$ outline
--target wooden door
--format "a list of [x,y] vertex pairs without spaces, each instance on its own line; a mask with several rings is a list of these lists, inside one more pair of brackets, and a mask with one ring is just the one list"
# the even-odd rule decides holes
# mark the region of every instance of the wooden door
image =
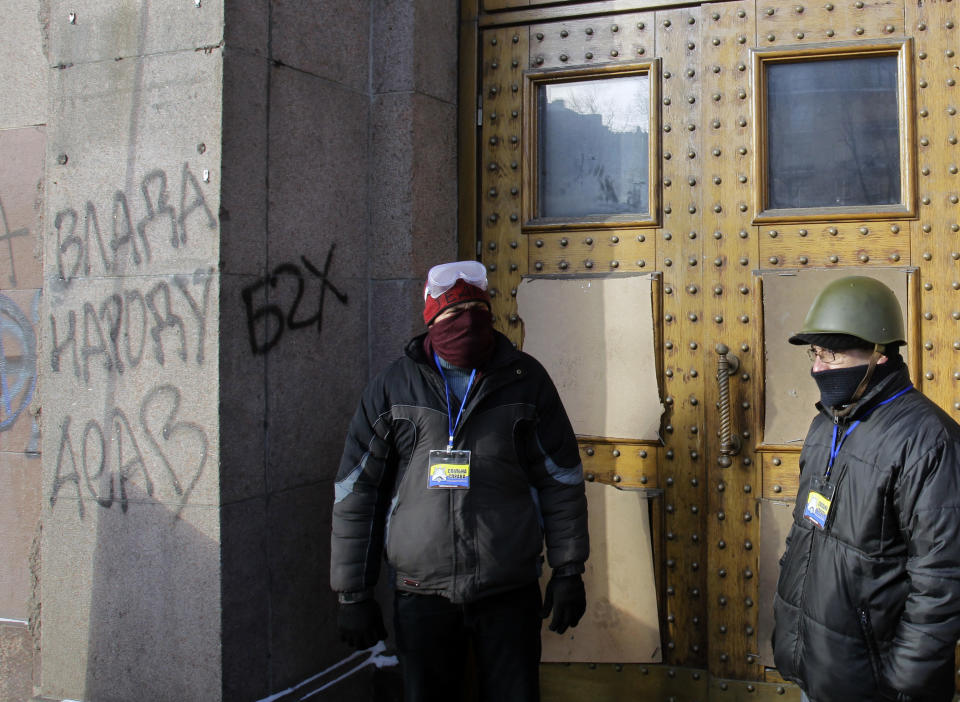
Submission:
[[[855,272],[888,280],[901,293],[910,331],[909,360],[917,384],[955,417],[960,417],[960,254],[958,200],[960,194],[956,32],[951,3],[736,1],[690,4],[609,0],[557,6],[532,0],[464,2],[462,14],[461,245],[487,264],[498,327],[521,345],[524,325],[516,300],[525,276],[571,277],[652,273],[656,387],[637,390],[657,393],[665,408],[657,438],[618,443],[615,437],[582,436],[581,451],[588,480],[648,490],[664,664],[659,666],[557,667],[544,671],[547,690],[585,691],[623,700],[640,688],[680,699],[706,699],[735,688],[779,697],[784,689],[765,655],[759,635],[777,567],[775,555],[760,556],[763,523],[772,534],[777,506],[795,498],[797,461],[812,407],[792,441],[767,441],[776,392],[808,372],[801,350],[793,367],[767,376],[770,354],[783,354],[784,319],[796,319],[826,276]],[[539,90],[547,84],[649,75],[650,190],[646,209],[624,214],[542,217],[544,162]],[[849,144],[876,131],[874,97],[863,98],[846,126],[841,116],[829,123],[820,104],[828,90],[809,90],[813,130],[794,118],[805,97],[791,71],[822,67],[829,61],[885,73],[878,88],[889,133],[882,162],[859,155],[836,156],[854,175],[836,179],[836,200],[823,201],[824,181],[838,166],[812,164],[800,137],[817,129]],[[738,363],[725,388],[718,381],[719,348],[726,348]],[[854,176],[868,183],[869,194],[846,192]],[[737,453],[720,436],[739,438]],[[794,90],[785,103],[779,85]]]

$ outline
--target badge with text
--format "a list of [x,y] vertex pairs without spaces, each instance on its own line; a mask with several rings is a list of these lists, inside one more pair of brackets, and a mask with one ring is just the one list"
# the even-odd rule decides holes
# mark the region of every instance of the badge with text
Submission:
[[470,462],[471,452],[467,450],[431,450],[429,454],[428,479],[428,488],[455,488],[464,489],[469,488],[470,480]]
[[811,486],[803,516],[821,529],[824,529],[830,510],[836,487],[827,480],[814,477],[811,482]]

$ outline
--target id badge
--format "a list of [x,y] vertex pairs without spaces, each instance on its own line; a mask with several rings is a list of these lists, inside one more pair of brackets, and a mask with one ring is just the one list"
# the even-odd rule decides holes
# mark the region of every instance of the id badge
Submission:
[[428,478],[428,488],[443,488],[468,489],[470,485],[470,462],[471,452],[467,450],[430,450],[429,455]]
[[820,529],[824,529],[829,514],[836,488],[832,483],[822,478],[814,477],[811,482],[811,486],[803,516],[812,522]]

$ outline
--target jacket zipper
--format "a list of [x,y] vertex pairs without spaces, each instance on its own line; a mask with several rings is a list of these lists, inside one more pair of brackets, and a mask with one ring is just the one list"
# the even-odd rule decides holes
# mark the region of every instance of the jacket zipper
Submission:
[[793,667],[795,674],[799,675],[800,669],[801,651],[803,639],[804,620],[803,615],[806,596],[806,582],[814,550],[814,542],[816,538],[816,528],[810,536],[807,558],[803,576],[803,584],[799,606],[797,638],[794,654],[794,660]]
[[[803,615],[807,588],[806,584],[814,552],[814,546],[817,536],[817,529],[813,528],[810,536],[806,564],[803,575],[803,585],[799,605],[797,639],[794,654],[793,666],[795,674],[799,675],[800,671],[801,651],[803,643],[804,618]],[[840,417],[834,416],[834,423],[839,429]]]
[[[812,560],[814,553],[814,546],[817,536],[817,530],[815,527],[810,535],[807,557],[803,575],[803,585],[799,605],[799,612],[797,638],[794,654],[793,668],[797,675],[799,675],[800,669],[801,653],[803,638],[804,621],[803,614],[807,590],[806,583]],[[833,419],[838,431],[841,417],[835,415]]]
[[[499,383],[491,386],[490,379],[493,374],[477,379],[467,393],[465,400],[464,414],[457,426],[453,427],[455,437],[461,427],[465,425],[471,413],[472,408],[480,401],[480,392],[485,396],[512,382],[526,374],[517,366],[512,377],[508,376],[501,379]],[[454,490],[449,490],[448,507],[448,512],[451,528],[451,535],[454,545],[457,541],[456,524],[456,513],[454,501]],[[438,394],[445,400],[445,387],[442,383],[442,377],[435,365],[427,363],[432,372],[428,374]],[[457,550],[455,545],[451,556],[451,574],[452,590],[456,592],[458,579],[457,572]],[[503,367],[493,370],[502,372],[506,369],[515,368],[514,364],[510,363]],[[481,380],[486,380],[484,390],[480,389]],[[469,401],[472,396],[474,401]],[[415,585],[419,588],[419,582]]]
[[876,685],[879,689],[881,679],[879,653],[868,612],[863,608],[857,608],[857,612],[860,626],[864,636]]

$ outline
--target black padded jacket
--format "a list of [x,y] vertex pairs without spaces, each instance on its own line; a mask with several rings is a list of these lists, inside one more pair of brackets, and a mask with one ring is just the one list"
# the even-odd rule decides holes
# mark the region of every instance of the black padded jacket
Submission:
[[[820,405],[801,452],[798,496],[775,597],[774,658],[781,675],[804,688],[814,702],[898,700],[948,701],[954,697],[953,654],[960,630],[960,426],[923,394],[912,388],[905,367],[872,387],[847,418],[837,421]],[[823,477],[834,443],[841,441],[830,476],[837,488],[823,529],[803,516],[813,477]]]
[[581,573],[589,551],[583,472],[576,438],[556,390],[545,369],[533,357],[515,349],[506,337],[497,333],[495,353],[472,385],[454,439],[454,448],[472,451],[469,489],[428,489],[428,452],[447,448],[448,418],[444,381],[433,362],[423,352],[423,334],[409,343],[404,354],[370,382],[350,425],[336,481],[332,531],[331,586],[344,599],[363,599],[377,582],[384,550],[396,589],[443,596],[459,604],[529,584],[540,576],[544,538],[550,566]]

